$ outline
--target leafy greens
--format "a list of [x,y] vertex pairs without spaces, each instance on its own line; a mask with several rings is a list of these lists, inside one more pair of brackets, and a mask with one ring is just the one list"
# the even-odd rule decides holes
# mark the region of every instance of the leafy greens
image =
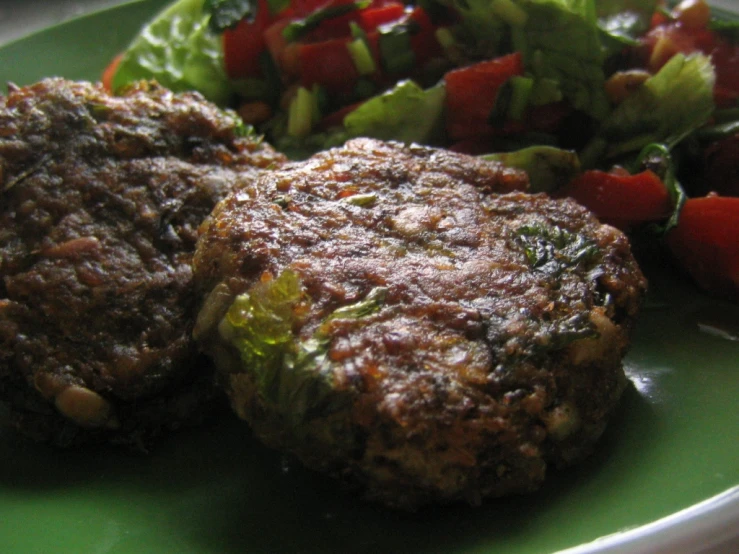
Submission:
[[334,385],[334,367],[328,356],[330,340],[329,328],[334,320],[361,320],[379,311],[384,303],[386,290],[380,287],[372,290],[359,302],[339,308],[327,316],[310,338],[302,340],[293,333],[297,308],[310,302],[302,288],[299,275],[287,268],[275,278],[255,284],[247,292],[236,297],[219,326],[219,335],[239,352],[244,371],[251,376],[260,399],[271,406],[289,422],[296,426],[308,418],[324,415],[346,400],[349,391],[339,391]]
[[603,123],[598,133],[584,149],[581,159],[585,167],[595,166],[601,160],[614,160],[624,155],[638,151],[650,143],[665,143],[670,149],[690,133],[708,121],[714,109],[713,94],[715,75],[709,58],[699,54],[689,55],[677,54],[656,74],[645,81],[641,87],[615,108]]
[[223,52],[220,36],[214,33],[209,26],[210,16],[203,11],[203,0],[179,0],[162,12],[146,25],[125,52],[115,73],[112,84],[114,91],[119,91],[129,83],[142,79],[155,79],[162,85],[174,91],[198,90],[209,100],[222,105],[227,105],[235,91],[234,85],[227,76],[223,60]]
[[603,70],[604,52],[593,0],[438,0],[443,4],[452,8],[460,14],[461,41],[489,48],[488,56],[497,56],[509,49],[523,53],[525,70],[538,80],[556,81],[565,97],[577,108],[597,119],[602,119],[608,113],[608,103],[603,90],[605,78]]

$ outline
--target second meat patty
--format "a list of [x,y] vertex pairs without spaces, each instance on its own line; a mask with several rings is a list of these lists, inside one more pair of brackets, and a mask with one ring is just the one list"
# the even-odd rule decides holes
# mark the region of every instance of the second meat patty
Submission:
[[282,163],[285,158],[253,137],[245,136],[237,117],[204,100],[199,94],[176,94],[154,84],[141,82],[119,97],[107,94],[100,85],[49,78],[27,87],[10,86],[8,94],[0,97],[0,398],[10,403],[13,423],[30,436],[64,445],[95,439],[143,445],[162,430],[177,427],[201,411],[204,400],[214,396],[211,365],[194,348],[191,331],[198,302],[192,283],[191,263],[199,224],[242,176]]

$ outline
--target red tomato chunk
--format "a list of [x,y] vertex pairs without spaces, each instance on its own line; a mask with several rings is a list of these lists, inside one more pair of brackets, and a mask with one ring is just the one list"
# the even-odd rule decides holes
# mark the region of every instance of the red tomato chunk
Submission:
[[682,208],[677,226],[667,234],[667,244],[675,258],[700,287],[707,291],[735,300],[739,300],[739,198],[713,195],[707,197],[688,199]]

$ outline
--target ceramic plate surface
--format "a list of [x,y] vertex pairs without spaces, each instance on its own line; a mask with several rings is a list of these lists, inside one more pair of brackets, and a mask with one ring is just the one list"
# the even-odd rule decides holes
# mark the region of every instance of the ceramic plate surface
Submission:
[[[146,456],[102,448],[61,451],[22,441],[0,423],[0,551],[4,554],[118,554],[355,553],[532,554],[571,549],[575,552],[690,552],[736,535],[739,513],[739,307],[706,297],[676,273],[646,266],[652,288],[625,364],[632,383],[596,453],[578,467],[553,474],[541,490],[529,496],[490,501],[478,508],[457,507],[432,509],[404,516],[365,504],[341,491],[334,482],[311,473],[256,443],[242,423],[227,415],[205,427],[172,435]],[[154,0],[123,5],[52,27],[0,48],[0,81],[23,85],[51,75],[91,80],[165,2]]]

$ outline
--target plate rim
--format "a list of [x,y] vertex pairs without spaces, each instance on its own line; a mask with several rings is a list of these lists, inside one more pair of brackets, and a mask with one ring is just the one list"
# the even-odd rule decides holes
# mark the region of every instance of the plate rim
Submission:
[[13,46],[28,39],[32,39],[36,35],[52,31],[57,28],[82,20],[112,11],[138,4],[143,4],[151,2],[160,2],[163,6],[167,2],[171,2],[176,0],[122,0],[121,2],[97,8],[90,9],[81,13],[71,15],[53,23],[29,30],[23,34],[0,43],[0,49]]
[[616,554],[620,553],[639,554],[675,553],[675,545],[681,545],[680,552],[700,552],[726,544],[739,538],[739,485],[735,485],[721,493],[647,524],[600,537],[590,542],[558,551],[554,554]]

